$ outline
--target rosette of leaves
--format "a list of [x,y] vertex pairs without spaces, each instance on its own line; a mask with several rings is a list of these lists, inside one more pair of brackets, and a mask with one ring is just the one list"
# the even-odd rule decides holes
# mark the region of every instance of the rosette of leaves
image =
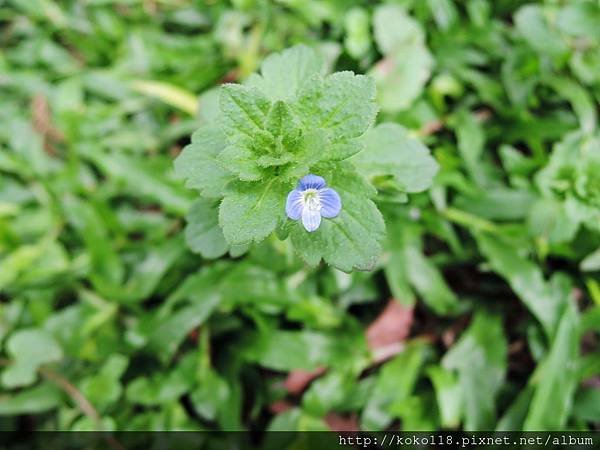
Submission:
[[[275,233],[281,239],[290,239],[298,254],[312,266],[324,261],[344,271],[372,269],[377,260],[385,234],[384,220],[376,205],[378,191],[374,185],[382,184],[400,194],[423,191],[428,188],[438,166],[426,147],[408,136],[405,129],[396,124],[385,124],[373,127],[378,110],[375,85],[370,77],[347,71],[326,74],[324,61],[313,49],[299,45],[264,59],[260,73],[251,75],[244,84],[225,84],[220,89],[219,114],[215,120],[196,131],[188,145],[175,162],[176,171],[187,180],[187,186],[198,190],[201,196],[188,215],[187,240],[193,250],[212,258],[231,252],[239,252]],[[286,197],[300,179],[310,173],[321,176],[342,198],[342,210],[336,218],[323,220],[318,230],[308,233],[299,222],[287,219],[285,209]]]
[[571,240],[582,225],[593,231],[600,231],[600,133],[591,134],[578,131],[568,135],[560,142],[556,144],[548,164],[537,176],[537,182],[543,194],[543,198],[532,210],[530,221],[535,232],[546,235],[551,242],[565,242]]

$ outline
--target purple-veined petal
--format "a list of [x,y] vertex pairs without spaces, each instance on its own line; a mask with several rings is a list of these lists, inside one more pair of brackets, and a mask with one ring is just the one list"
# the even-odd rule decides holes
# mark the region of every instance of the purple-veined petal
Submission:
[[302,194],[299,190],[295,189],[288,194],[286,205],[286,213],[289,218],[293,220],[297,220],[301,218],[302,214],[303,207]]
[[330,188],[326,188],[319,191],[319,196],[321,207],[321,215],[326,218],[333,218],[337,216],[340,212],[342,205],[340,197],[336,191]]
[[303,191],[309,189],[321,189],[326,187],[326,181],[321,177],[313,174],[309,174],[300,179],[298,183],[297,189]]
[[307,231],[312,232],[318,229],[320,225],[321,221],[321,216],[320,212],[316,210],[312,210],[305,208],[302,212],[302,223],[304,227]]

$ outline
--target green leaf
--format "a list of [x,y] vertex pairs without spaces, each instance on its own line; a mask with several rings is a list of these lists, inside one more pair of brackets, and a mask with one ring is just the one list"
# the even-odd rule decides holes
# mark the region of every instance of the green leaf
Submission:
[[446,31],[456,23],[458,16],[457,6],[450,0],[428,0],[427,3],[430,10],[435,20],[438,27],[442,30]]
[[92,282],[97,283],[115,285],[121,283],[124,275],[124,267],[115,250],[109,237],[107,227],[98,211],[89,204],[76,197],[68,196],[62,201],[62,207],[66,218],[72,227],[79,233],[85,244],[90,256],[92,273],[91,274]]
[[309,264],[314,266],[322,259],[327,263],[345,272],[349,272],[354,269],[361,270],[372,270],[376,263],[381,252],[381,243],[385,234],[385,225],[381,214],[369,196],[373,194],[372,189],[360,176],[347,166],[345,168],[327,176],[328,185],[337,191],[342,201],[342,209],[339,215],[333,219],[323,219],[319,228],[310,234],[299,221],[291,226],[290,236],[295,249],[302,258]]
[[382,430],[389,426],[394,417],[393,411],[400,405],[406,402],[414,389],[428,353],[428,347],[420,343],[413,343],[402,352],[384,364],[378,376],[368,401],[361,415],[361,426],[367,430]]
[[[579,321],[577,312],[573,303],[569,301],[565,307],[549,352],[537,368],[529,383],[535,388],[530,408],[525,421],[523,429],[531,431],[549,431],[564,428],[571,411],[577,382],[576,365],[572,363],[577,359],[579,348],[579,342],[577,330]],[[552,414],[547,413],[552,410]]]
[[[597,351],[596,353],[591,352],[584,355],[578,358],[577,365],[576,376],[578,383],[585,382],[589,383],[594,377],[600,373],[600,356]],[[600,327],[596,327],[596,329],[600,329]]]
[[496,406],[496,397],[504,380],[506,369],[507,345],[500,317],[483,312],[477,312],[469,327],[454,346],[447,352],[442,361],[444,368],[457,370],[461,388],[464,408],[465,430],[474,431],[490,430],[495,422]]
[[202,195],[210,198],[222,196],[226,185],[233,178],[231,173],[222,166],[217,157],[225,148],[228,144],[225,135],[217,125],[208,125],[199,129],[192,135],[191,144],[185,147],[174,163],[177,174],[186,180],[186,187],[200,190]]
[[231,245],[247,244],[253,242],[259,242],[271,234],[277,226],[281,224],[285,216],[285,204],[288,188],[278,183],[274,178],[267,182],[243,183],[233,184],[223,200],[219,210],[219,222],[226,240]]
[[416,44],[399,50],[378,62],[369,73],[375,81],[377,88],[377,98],[382,111],[391,113],[406,110],[422,93],[425,85],[430,77],[433,65],[433,59],[427,48],[421,44]]
[[[284,154],[280,156],[272,156],[266,155],[260,156],[257,160],[257,165],[261,167],[265,167],[282,166],[292,162],[294,158],[291,154],[287,153],[289,154]],[[240,179],[244,180],[243,179],[240,175]]]
[[190,390],[193,380],[194,357],[187,357],[182,360],[176,368],[167,373],[159,372],[150,377],[139,377],[130,382],[127,387],[126,394],[127,398],[130,402],[148,406],[159,405],[163,405],[177,400],[181,395]]
[[582,316],[581,321],[581,334],[585,333],[590,330],[600,331],[600,304],[596,304],[596,306],[592,308],[587,309]]
[[573,403],[574,415],[580,420],[590,422],[597,422],[600,418],[600,390],[596,388],[583,388],[578,393]]
[[161,360],[166,361],[170,359],[187,334],[193,329],[202,324],[218,306],[221,300],[221,296],[217,292],[208,290],[208,292],[196,292],[188,294],[191,301],[190,304],[179,309],[171,314],[166,318],[155,324],[156,328],[151,333],[148,340],[148,349],[159,356]]
[[224,416],[232,411],[224,411],[230,396],[230,391],[229,386],[226,381],[222,378],[213,370],[208,370],[203,373],[199,386],[192,391],[190,398],[195,410],[197,411],[199,415],[208,420],[215,420],[218,415]]
[[264,131],[266,119],[272,103],[259,91],[249,87],[236,84],[223,85],[221,89],[220,107],[221,113],[220,119],[222,127],[231,143],[236,142],[240,143],[250,141],[254,139],[256,134]]
[[179,185],[166,177],[164,171],[169,166],[165,165],[158,166],[150,164],[145,158],[129,156],[121,152],[108,153],[86,150],[86,156],[101,168],[107,177],[116,181],[125,193],[133,197],[160,204],[166,210],[178,214],[185,214],[191,203],[189,193]]
[[589,1],[583,1],[570,4],[566,4],[558,13],[556,19],[556,25],[561,31],[569,35],[574,36],[594,39],[596,42],[600,42],[600,6],[596,3]]
[[196,115],[198,108],[198,100],[195,95],[179,87],[163,82],[151,80],[134,80],[132,83],[133,90],[158,99],[191,115]]
[[410,137],[404,127],[391,123],[384,123],[377,126],[367,132],[360,140],[364,145],[364,150],[352,157],[351,161],[363,175],[372,180],[378,177],[392,176],[401,191],[410,193],[422,191],[430,187],[433,178],[438,170],[438,165],[430,154],[429,149],[416,139]]
[[600,53],[596,51],[594,47],[593,47],[573,53],[569,62],[570,67],[574,75],[583,83],[590,85],[597,83],[600,78]]
[[332,370],[312,383],[302,398],[303,409],[314,416],[325,416],[329,411],[344,408],[347,396],[352,394],[352,389],[355,385],[355,374],[344,372],[346,371]]
[[[332,74],[323,79],[314,80],[301,91],[296,101],[290,105],[297,114],[307,129],[321,128],[327,131],[331,142],[338,142],[357,137],[363,134],[374,122],[378,109],[375,99],[376,94],[375,85],[371,78],[346,71]],[[348,95],[349,91],[353,95]]]
[[542,237],[552,243],[568,242],[574,238],[581,224],[583,217],[568,210],[567,204],[552,198],[539,198],[532,206],[528,215],[528,223],[530,231],[534,236]]
[[147,299],[155,290],[168,270],[172,267],[185,251],[185,246],[181,237],[175,238],[162,242],[155,247],[150,245],[141,253],[141,257],[137,262],[126,282],[114,283],[107,283],[101,279],[94,279],[96,289],[103,295],[123,303],[129,304],[139,302]]
[[365,55],[369,50],[371,46],[370,25],[370,20],[369,15],[364,8],[354,7],[345,14],[344,21],[344,26],[346,33],[344,45],[349,54],[355,59],[359,59]]
[[430,259],[426,258],[419,246],[418,242],[407,242],[404,253],[407,275],[410,282],[421,296],[426,304],[438,314],[443,315],[448,315],[456,312],[459,307],[459,301],[456,295],[449,287],[439,270]]
[[532,386],[526,385],[511,404],[497,423],[496,431],[508,431],[521,430],[528,411],[532,396],[534,391]]
[[[221,165],[232,172],[242,181],[256,181],[275,177],[293,182],[308,172],[310,167],[321,159],[333,159],[347,156],[359,150],[356,146],[331,144],[324,130],[317,127],[303,129],[300,120],[288,105],[281,101],[277,101],[271,106],[265,104],[263,109],[261,97],[257,97],[255,92],[244,86],[229,85],[222,96],[222,107],[223,115],[231,118],[223,121],[228,134],[230,145],[220,153],[218,159]],[[331,148],[330,152],[323,152],[323,148]]]
[[58,361],[62,359],[63,355],[62,349],[49,333],[46,330],[30,328],[31,329],[21,329],[12,334],[7,342],[6,347],[8,353],[14,359],[11,365],[6,368],[2,374],[2,383],[6,388],[11,388],[32,385],[36,380],[37,376],[36,372],[39,366],[49,363]]
[[373,17],[373,22],[375,39],[381,52],[385,54],[391,54],[400,49],[417,42],[422,42],[424,39],[424,35],[419,23],[406,14],[406,10],[399,5],[389,4],[385,4],[377,7]]
[[546,83],[559,93],[560,96],[568,100],[571,104],[573,109],[579,120],[581,129],[585,133],[593,133],[597,127],[598,118],[597,113],[597,105],[587,90],[569,78],[555,76],[547,78]]
[[322,144],[318,141],[322,136],[316,135],[313,144],[309,143],[308,145],[313,145],[327,149],[327,152],[318,152],[318,159],[320,162],[337,161],[343,161],[363,151],[364,145],[359,138],[337,143],[330,143],[323,139]]
[[448,370],[441,366],[432,366],[427,371],[435,390],[436,396],[442,427],[448,429],[454,429],[458,427],[462,418],[463,405],[462,390],[458,378],[452,371]]
[[585,271],[596,271],[600,270],[600,247],[593,252],[589,254],[581,261],[580,266],[580,270]]
[[291,293],[285,288],[275,272],[252,263],[252,261],[247,263],[239,263],[234,267],[228,270],[226,275],[223,280],[220,291],[227,306],[231,306],[254,305],[265,310],[280,310],[285,306],[289,306],[293,299]]
[[47,242],[41,242],[35,245],[24,245],[19,247],[11,253],[5,256],[0,262],[0,289],[4,290],[16,284],[16,281],[26,276],[33,265],[38,263],[47,253],[51,249]]
[[476,236],[480,250],[488,259],[492,268],[507,280],[512,288],[541,323],[547,335],[552,336],[566,298],[564,294],[570,289],[568,281],[557,275],[548,284],[544,279],[542,271],[537,265],[519,255],[517,249],[504,242],[496,236],[489,235],[481,233]]
[[488,187],[493,179],[487,167],[482,160],[485,144],[486,135],[482,126],[473,113],[461,109],[453,118],[453,122],[458,142],[458,149],[461,155],[467,170],[472,179],[481,187]]
[[165,275],[169,270],[181,257],[185,251],[185,247],[182,239],[178,237],[160,243],[156,247],[152,246],[148,246],[142,258],[138,262],[127,281],[122,288],[116,289],[113,296],[126,302],[140,301],[144,300],[153,293]]
[[185,238],[188,246],[194,253],[200,253],[203,257],[211,259],[217,258],[223,255],[228,251],[229,247],[218,224],[218,203],[212,200],[200,198],[193,203],[186,218],[187,224],[185,230]]
[[127,368],[128,360],[125,356],[118,354],[113,354],[109,358],[100,369],[98,373],[84,379],[81,384],[81,393],[97,408],[104,408],[116,402],[120,397],[123,389],[119,380]]
[[419,24],[407,15],[404,9],[398,5],[386,4],[377,7],[373,19],[375,37],[378,47],[385,57],[375,65],[369,73],[376,82],[378,93],[378,100],[383,111],[394,112],[407,109],[421,93],[430,75],[433,64],[433,60],[424,42],[424,34]]
[[220,284],[224,271],[230,267],[219,263],[206,268],[193,275],[188,276],[180,285],[165,301],[160,310],[153,315],[140,325],[138,333],[149,350],[157,355],[163,361],[168,361],[189,332],[206,321],[222,300],[222,296],[220,292]]
[[322,58],[312,49],[303,45],[296,45],[280,53],[272,54],[264,60],[261,66],[261,75],[255,74],[248,79],[247,84],[259,89],[272,100],[292,100],[303,87],[324,72],[324,64]]
[[453,206],[463,211],[488,220],[511,221],[522,220],[526,218],[531,210],[537,197],[534,193],[526,190],[515,190],[503,188],[489,188],[485,190],[479,191],[474,195],[462,196],[457,198]]
[[364,338],[346,333],[326,334],[307,330],[297,331],[289,331],[264,329],[259,333],[251,336],[241,351],[246,359],[259,364],[264,367],[280,371],[288,371],[296,369],[313,370],[319,367],[330,364],[338,364],[346,360],[347,352],[351,351],[355,354],[366,355],[366,349]]
[[516,27],[521,34],[532,48],[542,55],[547,55],[553,58],[560,58],[567,52],[567,48],[560,35],[552,30],[547,18],[544,14],[544,9],[539,5],[532,4],[523,6],[515,13],[514,18]]
[[218,156],[217,159],[223,167],[227,167],[229,171],[233,172],[241,181],[255,181],[259,180],[264,176],[257,163],[255,156],[252,151],[245,147],[240,145],[230,145],[223,150]]
[[116,431],[116,424],[114,419],[110,417],[102,417],[99,421],[95,420],[88,416],[82,416],[73,423],[68,431],[71,432],[97,432],[98,430],[102,430],[102,432],[109,432]]
[[385,269],[387,278],[393,280],[390,284],[393,294],[401,301],[406,304],[414,304],[414,296],[411,287],[415,289],[425,302],[436,314],[443,315],[454,314],[459,308],[459,302],[457,297],[447,284],[443,276],[433,262],[423,254],[421,231],[414,223],[404,220],[387,218],[388,234],[388,247],[391,252],[391,257]]
[[58,407],[62,401],[61,394],[57,387],[48,382],[44,383],[29,389],[23,390],[11,396],[4,395],[0,396],[0,416],[17,416],[27,414],[40,414]]
[[[294,152],[293,159],[290,158],[291,163],[285,169],[279,172],[279,177],[285,179],[289,180],[294,183],[300,178],[310,172],[312,167],[320,161],[337,160],[340,156],[340,144],[333,144],[328,140],[326,132],[319,129],[305,131],[294,143]],[[288,155],[284,154],[281,158],[285,158]],[[350,140],[347,145],[352,145]]]
[[567,135],[554,146],[550,160],[546,167],[537,174],[536,180],[545,197],[557,200],[563,204],[558,206],[563,208],[567,217],[572,222],[575,229],[582,223],[592,229],[598,229],[600,218],[600,157],[596,150],[600,144],[600,133],[590,134],[579,132],[574,132]]
[[266,120],[266,130],[270,132],[274,136],[283,136],[298,129],[298,125],[290,109],[284,101],[276,101],[270,110]]

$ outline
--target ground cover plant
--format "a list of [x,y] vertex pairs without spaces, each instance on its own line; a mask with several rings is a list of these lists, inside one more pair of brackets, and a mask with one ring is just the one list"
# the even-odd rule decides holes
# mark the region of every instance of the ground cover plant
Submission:
[[600,133],[597,116],[600,99],[600,3],[595,0],[528,2],[516,0],[278,1],[256,0],[6,0],[0,2],[0,424],[2,430],[595,430],[600,422]]

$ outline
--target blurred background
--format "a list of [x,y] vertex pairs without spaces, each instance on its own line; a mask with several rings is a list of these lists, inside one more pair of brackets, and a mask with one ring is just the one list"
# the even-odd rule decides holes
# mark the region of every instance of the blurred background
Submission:
[[[0,0],[0,429],[5,430],[442,430],[588,430],[600,427],[600,139],[597,116],[600,97],[600,3],[595,0],[528,2],[517,0],[402,0],[392,1],[330,0]],[[308,268],[283,241],[267,240],[240,256],[207,254],[196,240],[205,230],[186,229],[186,215],[196,195],[174,176],[173,162],[196,128],[215,117],[220,83],[244,81],[268,54],[302,42],[320,51],[331,69],[370,74],[377,82],[381,120],[398,122],[431,149],[441,169],[430,192],[411,196],[407,204],[382,204],[388,232],[384,253],[375,271],[347,274],[328,267]]]

